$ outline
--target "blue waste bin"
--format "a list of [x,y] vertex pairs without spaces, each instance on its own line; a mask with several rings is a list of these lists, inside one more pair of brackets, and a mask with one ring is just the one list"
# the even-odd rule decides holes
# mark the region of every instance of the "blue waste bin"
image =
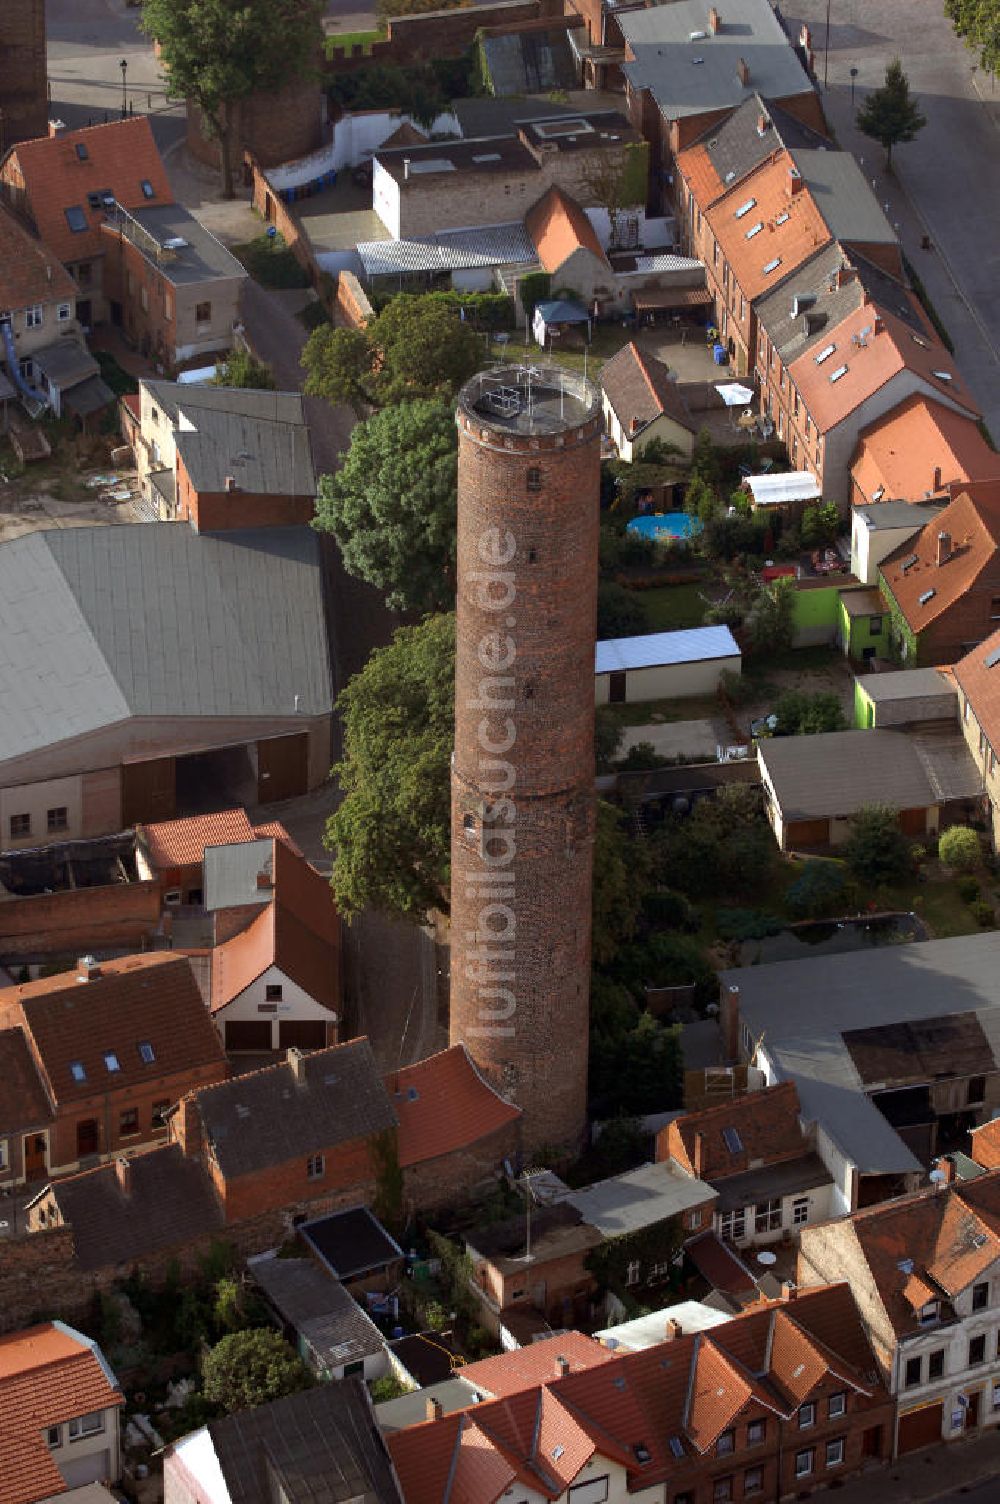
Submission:
[[727,365],[727,351],[725,346],[721,344],[715,344],[713,348],[713,353],[714,363],[719,366]]

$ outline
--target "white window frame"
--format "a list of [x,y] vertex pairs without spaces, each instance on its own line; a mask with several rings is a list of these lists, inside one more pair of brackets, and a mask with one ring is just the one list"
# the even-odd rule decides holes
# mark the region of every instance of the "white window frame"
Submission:
[[57,322],[67,322],[71,320],[73,316],[72,304],[69,302],[63,302],[57,305]]
[[846,1391],[842,1391],[829,1396],[828,1414],[830,1419],[841,1418],[846,1412]]
[[719,1227],[720,1237],[735,1242],[746,1236],[746,1209],[742,1208],[719,1215]]
[[[794,1475],[796,1479],[810,1476],[814,1470],[814,1448],[809,1447],[796,1453],[795,1458]],[[801,1465],[804,1458],[805,1466]]]
[[52,1450],[59,1449],[63,1445],[62,1428],[59,1424],[46,1427],[46,1440],[48,1447]]
[[798,1423],[799,1429],[807,1429],[813,1427],[816,1422],[816,1406],[815,1402],[809,1401],[803,1404],[799,1409],[798,1416]]
[[[845,1458],[845,1443],[844,1438],[836,1438],[826,1442],[825,1453],[825,1468],[833,1468],[843,1465]],[[840,1453],[831,1457],[831,1451]]]
[[322,1179],[325,1174],[325,1155],[321,1153],[312,1155],[308,1158],[306,1167],[307,1179],[314,1180]]
[[70,1419],[68,1423],[68,1435],[71,1442],[101,1434],[105,1431],[104,1411],[88,1412],[83,1416]]
[[793,1200],[792,1205],[792,1226],[800,1226],[806,1224],[809,1219],[810,1202],[808,1197],[801,1197]]
[[625,1283],[629,1287],[638,1285],[641,1277],[641,1262],[638,1260],[629,1260],[626,1266]]
[[44,323],[44,307],[40,304],[35,304],[30,306],[25,309],[25,325],[26,329],[32,329],[42,327]]

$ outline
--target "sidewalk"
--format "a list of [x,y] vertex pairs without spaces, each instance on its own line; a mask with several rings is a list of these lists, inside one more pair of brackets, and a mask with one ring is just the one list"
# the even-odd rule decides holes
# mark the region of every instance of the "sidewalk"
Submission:
[[[881,1470],[873,1470],[835,1490],[838,1504],[927,1504],[931,1501],[966,1493],[977,1484],[1000,1478],[1000,1433],[994,1430],[980,1439],[949,1443],[914,1453]],[[1000,1480],[996,1489],[1000,1496]]]

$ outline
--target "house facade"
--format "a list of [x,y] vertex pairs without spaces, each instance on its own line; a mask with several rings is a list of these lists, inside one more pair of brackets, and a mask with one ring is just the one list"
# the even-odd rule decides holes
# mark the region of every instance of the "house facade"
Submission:
[[1000,628],[955,664],[954,675],[959,691],[959,719],[965,742],[981,774],[992,842],[996,849],[1000,835],[1000,701],[1000,680],[995,680],[1000,662]]
[[696,424],[681,396],[677,382],[672,380],[667,365],[631,341],[602,367],[598,379],[602,394],[605,427],[621,458],[629,463],[638,458],[649,444],[657,442],[673,446],[686,456],[693,451]]

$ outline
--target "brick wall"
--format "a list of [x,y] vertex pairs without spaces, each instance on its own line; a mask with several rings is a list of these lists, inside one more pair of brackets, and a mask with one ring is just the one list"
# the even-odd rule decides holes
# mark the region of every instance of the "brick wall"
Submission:
[[337,323],[353,328],[363,328],[373,315],[374,311],[358,278],[351,271],[342,271],[338,274],[334,299],[334,316]]
[[374,1199],[373,1169],[367,1139],[357,1139],[326,1150],[324,1175],[311,1180],[307,1174],[307,1155],[242,1176],[224,1179],[213,1171],[213,1177],[223,1205],[227,1223],[238,1222],[286,1208],[291,1201],[313,1202],[332,1198],[338,1205]]
[[315,498],[311,496],[291,496],[246,492],[239,489],[219,492],[198,492],[192,485],[181,458],[178,454],[176,464],[176,492],[178,516],[193,523],[196,530],[212,532],[254,527],[309,525],[315,513]]
[[[235,107],[234,141],[234,162],[237,166],[241,152],[249,152],[265,166],[272,166],[307,155],[322,146],[325,126],[325,99],[319,88],[306,87],[299,81],[276,94],[258,94]],[[198,160],[212,167],[219,167],[219,146],[206,128],[198,105],[192,100],[187,100],[187,147]]]
[[299,262],[307,272],[314,284],[319,280],[320,270],[314,259],[308,238],[293,210],[282,201],[277,190],[272,187],[260,163],[251,153],[245,159],[245,167],[250,176],[251,199],[253,206],[268,224],[274,225]]
[[136,344],[142,354],[153,358],[163,365],[170,365],[174,361],[176,345],[176,293],[171,285],[124,236],[107,227],[104,232],[106,247],[104,262],[103,287],[105,297],[120,304],[123,312],[124,330],[128,338]]
[[0,954],[5,962],[60,953],[83,954],[87,949],[142,949],[145,940],[157,927],[160,911],[160,884],[153,880],[13,898],[0,903]]
[[408,1211],[430,1210],[469,1198],[478,1189],[494,1185],[497,1172],[504,1159],[513,1159],[520,1149],[520,1119],[463,1151],[407,1167],[404,1173],[404,1199]]
[[419,15],[391,17],[388,22],[386,38],[366,47],[357,43],[349,49],[338,49],[324,64],[326,79],[375,64],[407,65],[425,59],[458,57],[472,45],[479,30],[489,28],[505,32],[518,22],[537,20],[557,21],[562,15],[562,0],[499,0],[493,4],[464,6],[458,9],[431,11]]
[[48,113],[46,78],[46,36],[44,0],[4,0],[0,7],[0,146],[0,155],[16,141],[46,135]]

